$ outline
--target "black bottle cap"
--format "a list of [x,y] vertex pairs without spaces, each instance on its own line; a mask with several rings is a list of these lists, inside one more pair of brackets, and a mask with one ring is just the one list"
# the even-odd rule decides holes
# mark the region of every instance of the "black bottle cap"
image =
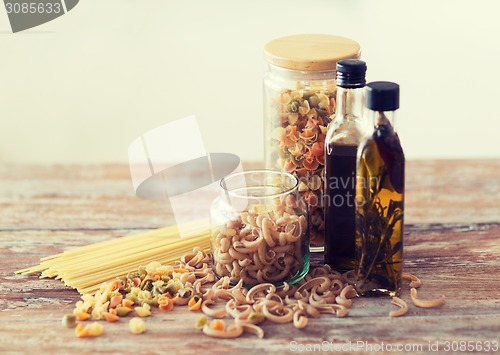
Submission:
[[366,107],[372,110],[377,111],[393,111],[399,109],[399,97],[400,89],[398,84],[392,82],[380,81],[375,82],[371,82],[366,85]]
[[347,88],[361,88],[365,86],[366,82],[365,76],[367,68],[365,61],[354,59],[345,59],[337,62],[336,65],[336,82],[337,86]]

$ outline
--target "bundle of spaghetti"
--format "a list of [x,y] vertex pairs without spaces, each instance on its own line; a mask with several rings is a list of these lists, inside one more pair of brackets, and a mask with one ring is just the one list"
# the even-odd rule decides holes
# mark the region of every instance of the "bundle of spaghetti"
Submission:
[[[82,294],[89,293],[93,294],[99,289],[102,283],[114,280],[118,277],[126,276],[130,272],[136,271],[139,266],[147,264],[153,260],[164,264],[172,264],[183,255],[190,252],[196,245],[206,251],[210,250],[210,236],[208,220],[201,220],[179,226],[175,225],[129,236],[117,238],[85,246],[40,259],[40,265],[16,271],[16,273],[26,275],[41,272],[40,278],[52,278],[61,279],[66,285],[76,289]],[[183,237],[179,236],[182,229]]]

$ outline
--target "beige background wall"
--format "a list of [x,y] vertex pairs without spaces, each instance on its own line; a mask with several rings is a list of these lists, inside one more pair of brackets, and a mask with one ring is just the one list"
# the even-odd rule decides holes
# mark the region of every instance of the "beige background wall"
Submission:
[[[391,0],[323,0],[296,1],[292,0],[255,1],[83,0],[71,12],[53,21],[22,33],[12,34],[5,11],[0,10],[0,163],[81,163],[126,162],[128,144],[141,133],[172,120],[193,114],[197,115],[208,151],[233,152],[248,160],[259,160],[262,156],[262,78],[266,69],[262,54],[264,44],[275,37],[298,33],[330,33],[350,37],[362,43],[363,58],[368,64],[368,80],[388,80],[400,82],[402,93],[399,126],[407,158],[500,157],[500,119],[498,111],[500,70],[500,26],[498,1],[425,0],[415,1]],[[187,139],[190,132],[178,132]]]

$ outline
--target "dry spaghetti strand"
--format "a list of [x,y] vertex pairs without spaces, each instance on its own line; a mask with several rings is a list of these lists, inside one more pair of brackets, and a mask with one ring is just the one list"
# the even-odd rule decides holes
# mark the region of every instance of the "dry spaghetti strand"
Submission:
[[[191,252],[196,245],[206,252],[210,249],[210,230],[208,220],[200,220],[180,226],[171,226],[147,232],[114,239],[85,246],[54,255],[42,258],[40,264],[26,269],[16,271],[16,273],[26,275],[41,272],[41,278],[54,278],[63,280],[65,284],[78,290],[81,294],[90,293],[95,293],[103,282],[107,282],[136,270],[139,266],[152,261],[156,261],[166,264],[171,264],[178,260],[186,253]],[[181,238],[178,231],[181,229],[190,236]]]

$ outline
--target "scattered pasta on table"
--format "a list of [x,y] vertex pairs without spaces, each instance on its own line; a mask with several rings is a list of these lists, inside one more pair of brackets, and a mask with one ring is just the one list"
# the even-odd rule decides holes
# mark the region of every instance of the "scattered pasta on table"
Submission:
[[[175,307],[186,306],[189,311],[202,313],[196,319],[194,326],[208,336],[219,338],[235,338],[247,333],[263,339],[265,331],[258,325],[265,321],[280,324],[291,323],[297,330],[307,327],[311,318],[318,318],[325,314],[346,317],[357,295],[353,284],[352,273],[348,272],[343,274],[333,270],[327,265],[311,269],[304,279],[293,285],[285,283],[280,287],[268,282],[260,283],[249,288],[243,287],[243,278],[232,284],[229,275],[217,279],[211,264],[211,257],[203,249],[195,247],[192,252],[187,253],[173,265],[165,265],[158,262],[151,262],[120,278],[113,282],[103,283],[95,294],[84,294],[76,304],[73,314],[64,316],[62,322],[65,327],[76,327],[75,332],[78,337],[99,336],[103,331],[103,324],[96,322],[84,325],[80,322],[104,320],[108,322],[116,322],[130,314],[135,316],[129,320],[129,330],[136,335],[146,331],[146,323],[143,319],[153,314],[153,307],[158,308],[160,312],[171,312]],[[444,303],[444,296],[430,300],[417,299],[416,289],[411,287],[411,299],[416,306],[428,308],[440,306]],[[390,302],[400,308],[389,313],[389,317],[398,317],[407,314],[409,310],[408,304],[400,298],[394,296]],[[413,275],[407,273],[404,278],[411,281],[410,286],[421,285],[421,281]]]

